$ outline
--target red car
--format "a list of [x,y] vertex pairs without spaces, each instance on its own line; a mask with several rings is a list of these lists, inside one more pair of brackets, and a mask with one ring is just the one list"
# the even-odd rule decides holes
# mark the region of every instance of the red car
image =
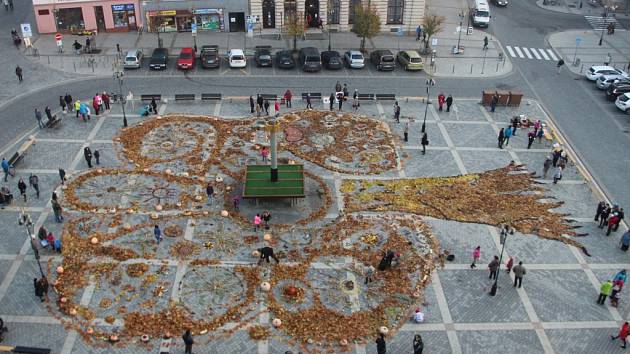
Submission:
[[193,48],[187,47],[189,48],[182,48],[179,56],[177,60],[177,67],[183,70],[189,70],[194,68],[195,62],[195,54]]

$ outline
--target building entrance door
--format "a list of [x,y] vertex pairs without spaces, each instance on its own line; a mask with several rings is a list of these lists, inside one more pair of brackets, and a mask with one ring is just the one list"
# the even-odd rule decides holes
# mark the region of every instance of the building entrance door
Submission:
[[263,29],[264,28],[275,28],[275,1],[273,0],[264,0],[262,4]]
[[97,28],[98,32],[104,32],[106,29],[103,8],[102,6],[95,6],[94,8],[94,12],[97,25]]
[[230,32],[244,32],[245,30],[245,16],[244,12],[230,12],[229,15],[229,28]]
[[309,27],[319,27],[319,0],[305,0],[305,15],[306,25]]

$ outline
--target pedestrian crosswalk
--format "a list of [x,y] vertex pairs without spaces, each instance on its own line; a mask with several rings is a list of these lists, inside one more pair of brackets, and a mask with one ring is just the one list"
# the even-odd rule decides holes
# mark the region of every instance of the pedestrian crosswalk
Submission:
[[596,30],[605,30],[608,28],[609,24],[613,23],[615,31],[625,31],[621,23],[617,21],[615,17],[610,16],[606,17],[600,16],[584,16],[587,22]]
[[533,48],[522,47],[516,46],[506,46],[507,51],[511,57],[525,59],[544,60],[548,61],[550,60],[555,61],[559,60],[559,56],[551,49]]

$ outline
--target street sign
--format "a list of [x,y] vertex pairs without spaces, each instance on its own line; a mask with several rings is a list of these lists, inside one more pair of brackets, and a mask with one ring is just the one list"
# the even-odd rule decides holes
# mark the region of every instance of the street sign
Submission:
[[32,31],[30,23],[24,23],[20,25],[23,38],[24,37],[32,37]]
[[56,33],[55,38],[56,41],[61,41],[62,39],[62,35],[60,33]]
[[438,39],[436,38],[432,38],[431,46],[432,44],[432,46],[436,46],[438,43]]
[[193,35],[196,35],[197,33],[197,25],[196,23],[192,23],[191,26],[191,31]]
[[576,45],[579,45],[581,43],[582,39],[580,37],[576,37]]
[[398,35],[396,36],[403,36],[404,34],[402,26],[401,28],[400,26],[397,30],[396,34]]
[[62,47],[63,45],[62,40],[58,40],[57,39],[56,44],[58,47]]

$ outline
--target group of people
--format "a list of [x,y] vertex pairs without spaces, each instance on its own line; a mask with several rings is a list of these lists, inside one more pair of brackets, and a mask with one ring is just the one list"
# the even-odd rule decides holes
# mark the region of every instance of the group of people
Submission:
[[[263,114],[263,111],[266,116],[270,116],[269,110],[271,106],[269,99],[265,99],[261,94],[257,94],[256,100],[250,95],[249,99],[250,105],[250,110],[253,115],[255,111],[258,118]],[[285,102],[286,106],[290,108],[291,104],[292,94],[290,90],[287,90],[284,95]],[[273,115],[277,117],[280,111],[280,102],[276,99],[274,102],[274,108]]]
[[618,307],[620,298],[620,294],[627,279],[626,269],[623,269],[616,274],[611,280],[607,280],[602,283],[600,287],[600,293],[596,303],[604,305],[607,297],[609,297],[610,305],[613,307]]
[[438,111],[441,112],[443,111],[444,104],[446,104],[446,112],[450,112],[451,107],[453,103],[453,99],[452,95],[449,94],[447,98],[442,91],[438,96]]
[[[599,222],[598,227],[602,229],[605,227],[607,228],[606,237],[610,235],[612,231],[617,231],[621,223],[625,216],[624,213],[624,209],[617,204],[611,205],[603,201],[598,203],[595,216],[594,221]],[[626,245],[624,250],[624,247],[622,243],[622,248],[625,252],[628,248]]]
[[269,223],[271,219],[271,213],[267,210],[262,213],[262,216],[259,212],[255,215],[253,219],[254,229],[255,233],[258,229],[263,228],[268,231],[270,227]]
[[94,150],[94,152],[89,148],[91,147],[84,147],[83,154],[84,152],[84,157],[87,163],[89,169],[93,167],[92,162],[92,158],[94,158],[96,163],[96,165],[100,165],[100,153],[98,150]]
[[82,102],[78,99],[74,101],[72,97],[67,92],[65,96],[59,96],[59,105],[64,113],[74,111],[76,112],[75,117],[81,117],[84,122],[91,119],[92,108],[97,116],[105,111],[110,109],[110,96],[105,92],[102,93],[96,93],[92,98],[91,106],[84,102]]
[[[514,281],[513,286],[516,287],[521,288],[524,275],[526,274],[526,269],[520,260],[515,267],[515,257],[509,255],[505,265],[506,267],[506,271],[509,275],[512,271],[514,274]],[[488,266],[490,280],[495,280],[497,279],[500,266],[500,256],[494,255]],[[503,245],[508,235],[514,233],[514,229],[513,229],[507,225],[502,225],[501,228],[499,238],[500,244]],[[477,245],[473,250],[472,255],[472,262],[470,266],[471,270],[477,268],[477,263],[481,257],[481,246]]]

